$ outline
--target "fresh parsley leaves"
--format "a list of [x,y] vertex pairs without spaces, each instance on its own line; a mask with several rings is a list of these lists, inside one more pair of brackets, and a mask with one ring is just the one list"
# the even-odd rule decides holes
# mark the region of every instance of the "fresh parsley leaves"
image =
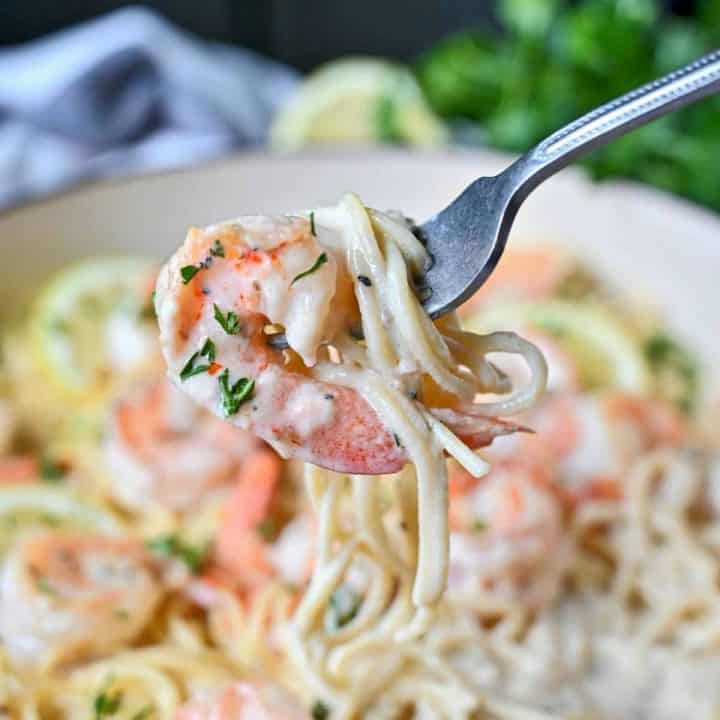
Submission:
[[241,405],[252,397],[255,385],[255,381],[247,378],[241,378],[231,385],[230,383],[229,370],[226,368],[218,378],[221,394],[223,409],[227,417],[231,416],[237,413]]
[[213,341],[208,337],[199,351],[194,352],[180,372],[180,378],[183,382],[193,376],[199,374],[206,372],[211,368],[209,363],[196,364],[201,357],[206,358],[211,363],[215,361],[216,355],[216,347]]
[[225,253],[224,248],[219,239],[216,239],[213,246],[209,251],[212,256],[216,257],[220,257],[225,258]]
[[315,212],[311,212],[310,215],[310,229],[312,236],[316,236],[315,216]]
[[312,720],[328,720],[330,713],[330,709],[324,702],[320,700],[316,700],[311,707],[310,712]]
[[318,257],[311,267],[295,276],[290,284],[292,286],[296,282],[307,276],[312,274],[318,270],[321,266],[328,262],[327,253],[323,252]]
[[239,334],[242,328],[237,314],[232,311],[228,311],[225,315],[216,304],[213,304],[214,316],[216,320],[226,333],[230,335],[234,335]]
[[95,697],[93,705],[95,720],[100,720],[103,718],[115,715],[121,707],[123,702],[124,694],[122,690],[118,689],[114,691],[109,691],[106,687]]
[[185,542],[175,534],[165,534],[149,540],[146,543],[146,547],[154,554],[161,557],[172,559],[176,559],[184,563],[190,571],[194,574],[200,571],[206,562],[208,551],[207,547],[191,545]]
[[201,262],[197,265],[189,265],[183,266],[180,270],[180,272],[183,284],[188,284],[192,279],[204,266]]

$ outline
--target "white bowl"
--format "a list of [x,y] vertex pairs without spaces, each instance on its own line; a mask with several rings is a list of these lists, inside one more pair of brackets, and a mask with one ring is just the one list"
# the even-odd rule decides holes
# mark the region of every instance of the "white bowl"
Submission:
[[[248,154],[197,169],[89,186],[0,215],[0,239],[3,259],[0,301],[14,303],[53,269],[80,256],[113,253],[143,253],[164,257],[182,241],[188,225],[201,225],[247,213],[281,211],[334,203],[345,190],[357,191],[367,204],[383,208],[396,208],[421,221],[447,204],[466,184],[479,175],[495,173],[509,163],[509,158],[488,153],[462,151],[426,154],[379,150],[347,152],[316,152],[287,156]],[[548,240],[576,248],[598,271],[629,296],[651,301],[666,316],[668,325],[702,357],[707,374],[717,379],[720,351],[720,221],[715,215],[659,192],[628,183],[591,184],[580,171],[568,170],[542,185],[521,209],[510,242]]]

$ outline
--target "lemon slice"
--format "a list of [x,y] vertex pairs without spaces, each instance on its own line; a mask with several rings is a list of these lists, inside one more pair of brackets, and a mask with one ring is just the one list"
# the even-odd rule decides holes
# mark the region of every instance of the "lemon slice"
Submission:
[[640,344],[626,328],[604,308],[593,304],[556,300],[548,300],[543,302],[525,303],[500,303],[463,319],[463,326],[470,331],[483,333],[512,327],[521,331],[524,326],[534,327],[552,336],[563,349],[576,359],[582,384],[588,388],[612,387],[632,392],[641,393],[648,392],[651,374]]
[[116,533],[122,531],[122,524],[114,515],[100,508],[80,500],[67,490],[38,486],[24,486],[0,489],[0,552],[4,552],[19,533],[30,528],[55,528],[92,530],[107,533]]
[[[117,374],[109,347],[108,330],[116,318],[131,318],[130,331],[144,332],[146,344],[152,343],[150,332],[157,333],[152,315],[143,308],[149,297],[149,289],[154,277],[155,264],[146,258],[122,257],[87,260],[71,266],[56,275],[39,295],[30,319],[29,330],[34,363],[51,385],[69,399],[80,401],[92,400],[109,389]],[[125,345],[132,348],[140,341],[131,336]]]
[[377,141],[396,141],[413,145],[430,147],[439,145],[447,140],[447,130],[441,121],[433,114],[412,74],[403,67],[379,60],[366,58],[352,58],[332,62],[320,68],[308,77],[288,104],[279,112],[271,129],[270,138],[272,148],[280,150],[295,150],[310,144],[357,143]]

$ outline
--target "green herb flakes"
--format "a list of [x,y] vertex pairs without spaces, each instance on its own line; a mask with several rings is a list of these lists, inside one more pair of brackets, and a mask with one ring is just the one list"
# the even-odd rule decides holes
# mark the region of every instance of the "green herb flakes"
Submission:
[[226,333],[230,335],[234,335],[239,334],[242,328],[237,314],[233,311],[229,311],[225,315],[216,304],[213,304],[214,316],[216,320]]
[[118,689],[114,691],[110,691],[104,688],[94,699],[93,705],[95,720],[100,720],[103,718],[115,715],[118,712],[122,705],[124,694],[122,690]]
[[188,284],[197,273],[205,266],[201,263],[197,265],[187,265],[182,267],[180,271],[183,284]]
[[206,562],[208,551],[208,547],[200,547],[186,543],[174,534],[165,534],[147,541],[146,546],[152,553],[160,557],[171,559],[176,559],[184,563],[192,573],[196,573],[200,571]]
[[330,716],[330,710],[327,704],[320,700],[316,700],[311,707],[310,713],[312,720],[327,720]]
[[323,252],[318,257],[311,267],[295,276],[290,284],[291,286],[296,282],[312,274],[317,271],[320,267],[328,262],[327,253]]
[[196,365],[196,362],[202,357],[207,358],[210,363],[214,362],[216,357],[216,347],[213,341],[209,338],[207,338],[199,351],[194,352],[180,372],[180,378],[183,382],[193,376],[206,372],[210,369],[210,365],[206,363]]
[[216,239],[213,246],[209,251],[211,256],[225,258],[225,253],[224,248],[219,239]]
[[255,385],[255,381],[247,378],[241,378],[231,385],[229,375],[229,370],[226,368],[217,379],[221,390],[222,405],[224,412],[227,417],[234,415],[238,412],[241,405],[252,397]]

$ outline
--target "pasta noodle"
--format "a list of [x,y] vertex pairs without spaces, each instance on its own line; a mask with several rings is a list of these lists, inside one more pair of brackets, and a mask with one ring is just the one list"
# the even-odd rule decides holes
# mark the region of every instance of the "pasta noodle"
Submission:
[[[165,381],[157,345],[139,343],[155,325],[146,308],[155,270],[128,279],[128,268],[146,268],[148,263],[91,264],[54,279],[31,312],[4,333],[6,383],[0,413],[3,453],[0,459],[0,707],[8,717],[137,720],[231,720],[244,708],[262,718],[449,718],[519,720],[710,717],[720,708],[720,605],[715,597],[720,569],[720,462],[707,427],[670,406],[689,388],[687,360],[669,339],[643,336],[652,323],[616,306],[595,280],[581,283],[591,297],[567,295],[566,275],[585,271],[558,250],[534,250],[532,263],[555,279],[542,297],[530,296],[520,249],[460,316],[430,321],[414,293],[413,280],[429,259],[402,215],[371,210],[352,194],[336,205],[289,218],[245,218],[189,233],[187,243],[160,273],[156,305],[169,372],[181,391]],[[49,376],[40,393],[28,379],[50,374],[57,337],[42,346],[42,330],[61,334],[65,353],[77,345],[77,368],[88,370],[83,391],[77,377]],[[608,348],[634,348],[629,364],[647,376],[634,392],[613,385]],[[601,304],[603,334],[615,327],[625,340],[591,349],[586,331],[569,320],[581,316],[590,325]],[[292,350],[274,350],[266,335],[283,330]],[[145,350],[132,360],[112,354],[134,343]],[[108,328],[131,333],[110,342],[103,356]],[[282,463],[255,434],[283,454],[300,458]],[[641,354],[655,342],[655,358]],[[76,307],[62,319],[50,314]]]

